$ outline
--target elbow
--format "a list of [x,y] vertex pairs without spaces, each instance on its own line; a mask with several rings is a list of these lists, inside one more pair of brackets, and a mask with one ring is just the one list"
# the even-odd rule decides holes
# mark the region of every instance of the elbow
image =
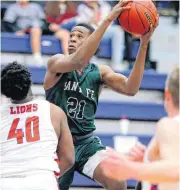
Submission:
[[70,168],[74,165],[75,161],[75,156],[73,156],[69,158],[68,157],[67,162],[68,168]]
[[123,93],[124,92],[123,94],[127,96],[135,96],[139,90],[139,88],[137,87],[128,86],[126,83],[122,89]]
[[69,164],[71,168],[75,163],[75,157],[69,161]]
[[128,92],[128,90],[125,94],[125,95],[130,96],[135,96],[136,95],[138,91]]
[[70,61],[72,64],[75,70],[81,69],[88,64],[89,61],[86,57],[77,55],[76,53],[72,54],[70,57]]
[[72,58],[70,61],[70,65],[72,65],[72,69],[75,70],[82,69],[83,65],[82,62],[84,61],[79,61],[75,59]]

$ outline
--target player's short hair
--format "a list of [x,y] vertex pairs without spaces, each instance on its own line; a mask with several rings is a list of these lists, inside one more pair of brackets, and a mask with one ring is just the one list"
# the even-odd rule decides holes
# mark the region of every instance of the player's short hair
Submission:
[[166,82],[167,87],[172,96],[172,99],[174,104],[178,109],[179,107],[179,69],[180,71],[179,67],[175,67],[177,68],[174,68],[172,72],[169,75]]
[[[85,28],[88,29],[90,34],[92,34],[95,30],[96,29],[92,26],[88,24],[84,23],[80,23],[74,26],[75,27],[80,26]],[[95,53],[96,56],[99,52],[101,50],[99,49],[101,48],[98,48]]]
[[90,33],[93,33],[95,30],[96,29],[92,26],[88,24],[84,23],[80,23],[76,25],[75,26],[75,27],[80,26],[81,26],[89,30]]
[[27,68],[15,61],[16,62],[13,62],[4,67],[2,71],[1,72],[1,93],[7,97],[7,98],[11,98],[13,100],[22,100],[25,98],[26,98],[31,86],[31,75]]

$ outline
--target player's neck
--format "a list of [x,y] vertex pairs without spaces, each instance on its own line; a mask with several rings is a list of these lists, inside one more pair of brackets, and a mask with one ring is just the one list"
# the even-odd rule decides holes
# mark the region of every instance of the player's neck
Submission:
[[32,96],[28,96],[24,99],[19,101],[16,100],[12,100],[10,101],[14,104],[21,104],[29,102],[33,100],[35,98]]
[[175,117],[179,115],[180,117],[180,114],[179,109],[175,109],[171,110],[171,111],[168,115],[171,117]]
[[31,89],[30,89],[27,96],[25,96],[27,97],[22,100],[11,100],[12,103],[17,104],[21,104],[29,102],[33,100],[34,98],[34,97],[32,93]]
[[78,73],[80,76],[82,74],[88,65],[88,64],[87,62],[86,66],[83,67],[75,71],[79,72]]

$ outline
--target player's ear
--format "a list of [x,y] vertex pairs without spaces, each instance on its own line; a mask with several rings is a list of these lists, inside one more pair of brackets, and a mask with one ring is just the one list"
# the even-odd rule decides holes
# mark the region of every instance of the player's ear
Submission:
[[171,99],[171,95],[168,89],[166,87],[165,92],[165,101],[169,101]]

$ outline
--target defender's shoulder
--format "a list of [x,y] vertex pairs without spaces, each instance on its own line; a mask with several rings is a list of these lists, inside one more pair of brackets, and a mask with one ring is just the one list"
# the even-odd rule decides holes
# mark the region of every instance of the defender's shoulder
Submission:
[[175,120],[172,118],[168,117],[165,117],[160,120],[159,121],[157,124],[157,133],[162,133],[164,130],[164,132],[167,131],[173,130],[171,129],[177,126],[178,128],[179,122]]
[[159,126],[163,126],[167,125],[171,123],[176,123],[176,122],[173,118],[167,117],[163,117],[163,118],[159,120],[158,124]]

